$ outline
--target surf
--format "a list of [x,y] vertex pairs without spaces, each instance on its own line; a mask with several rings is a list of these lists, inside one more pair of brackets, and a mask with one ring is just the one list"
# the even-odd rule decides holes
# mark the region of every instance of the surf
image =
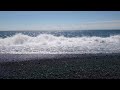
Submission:
[[95,36],[89,37],[91,36],[74,37],[57,36],[50,34],[42,34],[35,36],[31,36],[20,33],[15,34],[15,35],[4,38],[0,38],[0,53],[7,54],[5,53],[16,54],[76,54],[93,53],[120,53],[120,35],[114,35],[107,37],[101,37]]

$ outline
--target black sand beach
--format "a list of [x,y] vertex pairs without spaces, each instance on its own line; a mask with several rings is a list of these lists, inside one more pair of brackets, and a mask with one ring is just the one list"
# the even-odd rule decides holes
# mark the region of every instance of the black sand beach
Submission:
[[73,54],[61,55],[63,54],[55,55],[51,54],[47,55],[42,55],[36,54],[38,55],[31,54],[27,55],[23,54],[24,55],[10,54],[0,54],[0,79],[120,79],[120,54],[81,54]]

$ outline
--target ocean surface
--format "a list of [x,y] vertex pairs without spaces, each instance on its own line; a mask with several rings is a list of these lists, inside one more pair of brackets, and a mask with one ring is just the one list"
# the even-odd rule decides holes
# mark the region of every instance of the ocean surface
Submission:
[[3,54],[87,54],[110,53],[120,53],[120,30],[76,30],[70,31],[72,30],[68,30],[66,31],[0,31],[0,53]]

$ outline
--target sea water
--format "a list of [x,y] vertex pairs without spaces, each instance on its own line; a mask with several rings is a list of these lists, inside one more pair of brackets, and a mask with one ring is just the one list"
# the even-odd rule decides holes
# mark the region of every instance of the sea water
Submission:
[[0,53],[5,54],[43,54],[87,54],[107,53],[120,53],[120,30],[65,30],[58,31],[60,30],[54,31],[54,30],[52,31],[0,31]]

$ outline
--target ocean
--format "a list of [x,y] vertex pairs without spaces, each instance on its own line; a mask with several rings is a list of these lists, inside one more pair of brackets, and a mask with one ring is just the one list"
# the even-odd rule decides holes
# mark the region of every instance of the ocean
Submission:
[[69,30],[65,31],[0,31],[0,79],[120,79],[120,30],[76,30],[70,31],[72,30]]
[[120,53],[120,30],[67,30],[65,31],[0,31],[0,53],[5,54],[43,54],[89,54],[108,53]]

